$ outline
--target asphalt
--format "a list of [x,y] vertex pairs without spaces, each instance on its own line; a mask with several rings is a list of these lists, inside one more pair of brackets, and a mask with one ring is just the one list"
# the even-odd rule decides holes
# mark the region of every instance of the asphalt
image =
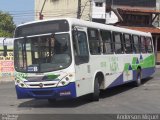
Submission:
[[5,113],[14,114],[128,114],[132,113],[137,114],[152,113],[160,113],[160,69],[157,69],[155,74],[151,77],[147,79],[143,80],[143,84],[139,87],[133,87],[132,84],[128,84],[117,87],[104,91],[102,91],[100,97],[100,101],[96,102],[92,102],[88,100],[87,96],[81,97],[76,99],[60,101],[56,101],[55,103],[51,104],[49,104],[47,100],[24,99],[18,100],[20,99],[17,99],[13,81],[11,82],[1,82],[0,87],[0,113],[7,114]]

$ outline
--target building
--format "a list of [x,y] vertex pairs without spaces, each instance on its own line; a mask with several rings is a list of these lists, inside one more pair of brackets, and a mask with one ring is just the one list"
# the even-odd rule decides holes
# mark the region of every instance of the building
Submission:
[[139,9],[155,9],[156,5],[156,0],[106,0],[106,4],[110,6],[110,5],[115,8],[121,8],[132,7],[134,10],[134,8]]
[[[77,16],[78,0],[46,0],[42,13],[43,17],[43,19],[47,19],[60,17],[69,17],[76,18]],[[81,19],[88,20],[90,19],[90,0],[81,0]],[[35,0],[35,20],[38,20],[40,16],[39,14],[42,9],[43,4],[45,0]]]
[[101,23],[105,23],[106,15],[106,5],[105,0],[93,0],[92,3],[92,21]]
[[142,9],[155,10],[156,6],[156,0],[92,0],[92,21],[98,22],[106,24],[113,24],[118,22],[119,20],[122,21],[122,17],[120,16],[118,10],[117,12],[117,8],[123,8]]

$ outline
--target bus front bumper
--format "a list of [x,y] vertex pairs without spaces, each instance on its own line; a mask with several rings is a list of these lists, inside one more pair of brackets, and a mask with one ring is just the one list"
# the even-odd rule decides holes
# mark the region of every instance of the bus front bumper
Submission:
[[62,87],[46,88],[22,88],[17,85],[15,86],[17,95],[18,100],[19,99],[31,98],[42,99],[51,99],[49,98],[55,99],[76,98],[76,88],[75,83],[70,83],[67,85]]

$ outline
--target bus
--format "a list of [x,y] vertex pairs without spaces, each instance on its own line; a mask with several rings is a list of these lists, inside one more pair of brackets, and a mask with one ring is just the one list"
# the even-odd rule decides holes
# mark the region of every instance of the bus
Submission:
[[15,31],[14,50],[14,64],[16,73],[15,78],[15,84],[17,96],[18,99],[30,98],[41,99],[46,99],[50,102],[61,99],[65,99],[76,98],[87,94],[92,101],[98,101],[99,99],[100,90],[102,90],[124,84],[131,82],[138,87],[141,83],[142,79],[151,76],[155,71],[155,58],[152,37],[150,33],[142,32],[103,24],[71,18],[58,18],[60,19],[43,20],[26,23],[18,26]]

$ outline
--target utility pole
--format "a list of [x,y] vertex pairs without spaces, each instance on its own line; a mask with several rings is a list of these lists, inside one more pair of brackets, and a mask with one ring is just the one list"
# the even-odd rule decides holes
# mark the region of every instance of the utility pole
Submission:
[[92,0],[89,0],[90,4],[89,13],[89,20],[92,21]]
[[81,0],[78,0],[78,5],[77,14],[77,18],[80,19],[81,13]]
[[42,6],[41,10],[39,14],[39,19],[42,20],[43,18],[43,14],[42,14],[44,6],[45,6],[46,0],[44,0],[44,2]]

